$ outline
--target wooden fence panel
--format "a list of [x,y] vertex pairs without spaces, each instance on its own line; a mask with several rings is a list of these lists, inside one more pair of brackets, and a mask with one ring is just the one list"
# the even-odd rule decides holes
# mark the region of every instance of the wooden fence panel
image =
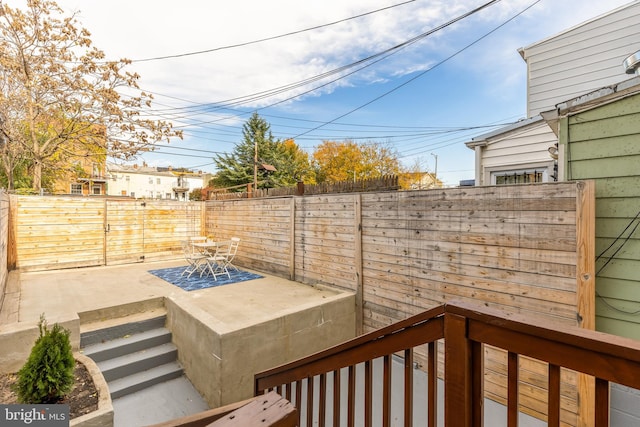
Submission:
[[144,203],[144,213],[143,236],[145,260],[151,261],[174,258],[176,253],[181,253],[180,241],[185,240],[190,236],[198,236],[202,234],[199,226],[201,206],[201,202],[180,202],[165,200],[149,200]]
[[79,267],[104,265],[104,200],[88,198],[17,196],[16,230],[17,254],[16,267],[23,270]]
[[296,199],[295,220],[295,279],[305,283],[321,283],[349,290],[356,291],[358,267],[356,261],[355,208],[358,194],[336,194],[332,195],[310,196]]
[[[362,225],[364,317],[364,330],[369,331],[385,326],[438,305],[452,301],[471,301],[513,313],[542,316],[557,323],[593,328],[594,307],[592,278],[588,285],[582,283],[582,277],[593,276],[593,261],[583,265],[580,251],[588,250],[580,239],[580,228],[591,225],[582,223],[582,197],[593,187],[574,183],[563,184],[461,188],[420,192],[370,193],[362,195]],[[538,362],[523,361],[520,365],[520,410],[540,419],[546,411],[546,366]],[[485,365],[486,395],[501,403],[506,403],[506,356],[503,351],[487,347]],[[578,375],[563,372],[562,405],[562,420],[569,425],[578,425]],[[426,354],[418,352],[415,359],[426,366]]]
[[248,199],[223,201],[206,201],[205,234],[221,240],[239,236],[241,240],[234,264],[241,265],[286,277],[290,277],[290,260],[292,248],[290,234],[293,223],[291,217],[293,198]]

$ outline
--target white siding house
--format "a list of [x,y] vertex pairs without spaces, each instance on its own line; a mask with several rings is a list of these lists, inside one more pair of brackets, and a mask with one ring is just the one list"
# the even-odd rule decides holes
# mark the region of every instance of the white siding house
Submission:
[[125,196],[135,198],[181,200],[189,200],[189,192],[197,188],[205,188],[211,175],[198,172],[183,171],[183,169],[161,168],[134,165],[130,166],[107,163],[108,180],[107,185],[107,195],[114,196]]
[[527,107],[528,119],[485,135],[480,135],[465,144],[475,151],[475,185],[490,185],[523,182],[551,181],[557,176],[555,162],[550,152],[557,143],[557,137],[539,114],[554,109],[557,104],[591,91],[629,79],[623,66],[624,59],[640,50],[640,0],[637,0],[555,35],[520,49],[520,54],[527,64]]
[[553,181],[557,175],[556,164],[550,150],[554,151],[558,139],[551,129],[541,117],[537,116],[500,130],[479,136],[466,143],[468,147],[475,150],[475,185],[494,185],[533,182],[546,182]]
[[557,104],[594,90],[620,82],[628,78],[623,69],[623,60],[640,49],[640,1],[634,1],[548,38],[519,49],[521,55],[527,64],[527,113],[529,118],[542,112],[554,109]]

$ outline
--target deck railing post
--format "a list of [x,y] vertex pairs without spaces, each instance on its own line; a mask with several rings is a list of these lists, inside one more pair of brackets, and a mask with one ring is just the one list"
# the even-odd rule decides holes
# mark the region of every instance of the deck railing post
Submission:
[[473,415],[472,404],[472,349],[471,342],[467,337],[467,319],[463,316],[446,312],[444,319],[444,337],[445,353],[444,357],[445,371],[444,380],[445,384],[444,393],[444,419],[446,427],[471,427]]

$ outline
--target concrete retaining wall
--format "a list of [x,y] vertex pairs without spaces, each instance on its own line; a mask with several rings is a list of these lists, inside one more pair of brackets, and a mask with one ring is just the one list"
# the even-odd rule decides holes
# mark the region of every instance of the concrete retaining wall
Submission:
[[186,375],[212,408],[236,402],[253,396],[254,373],[285,363],[321,350],[354,337],[355,327],[355,294],[342,293],[328,299],[324,304],[300,308],[269,321],[230,331],[211,315],[185,301],[171,298],[166,299],[167,326],[172,332],[174,342],[178,348],[179,361],[184,367]]
[[[19,322],[0,325],[0,363],[0,373],[13,373],[18,371],[28,359],[32,348],[39,335],[38,325]],[[70,316],[55,318],[46,318],[47,324],[51,326],[56,323],[70,331],[70,340],[73,351],[78,351],[80,342],[80,321],[78,315],[68,315]]]

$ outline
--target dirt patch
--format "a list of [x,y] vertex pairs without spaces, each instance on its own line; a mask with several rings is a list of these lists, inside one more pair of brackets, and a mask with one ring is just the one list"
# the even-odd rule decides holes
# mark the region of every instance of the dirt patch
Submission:
[[[71,392],[67,395],[65,399],[58,403],[70,405],[70,418],[73,419],[94,411],[98,409],[98,393],[92,378],[84,365],[76,360],[76,365],[74,371],[75,384]],[[12,389],[12,385],[17,382],[17,374],[0,374],[0,404],[18,404],[17,394]]]

